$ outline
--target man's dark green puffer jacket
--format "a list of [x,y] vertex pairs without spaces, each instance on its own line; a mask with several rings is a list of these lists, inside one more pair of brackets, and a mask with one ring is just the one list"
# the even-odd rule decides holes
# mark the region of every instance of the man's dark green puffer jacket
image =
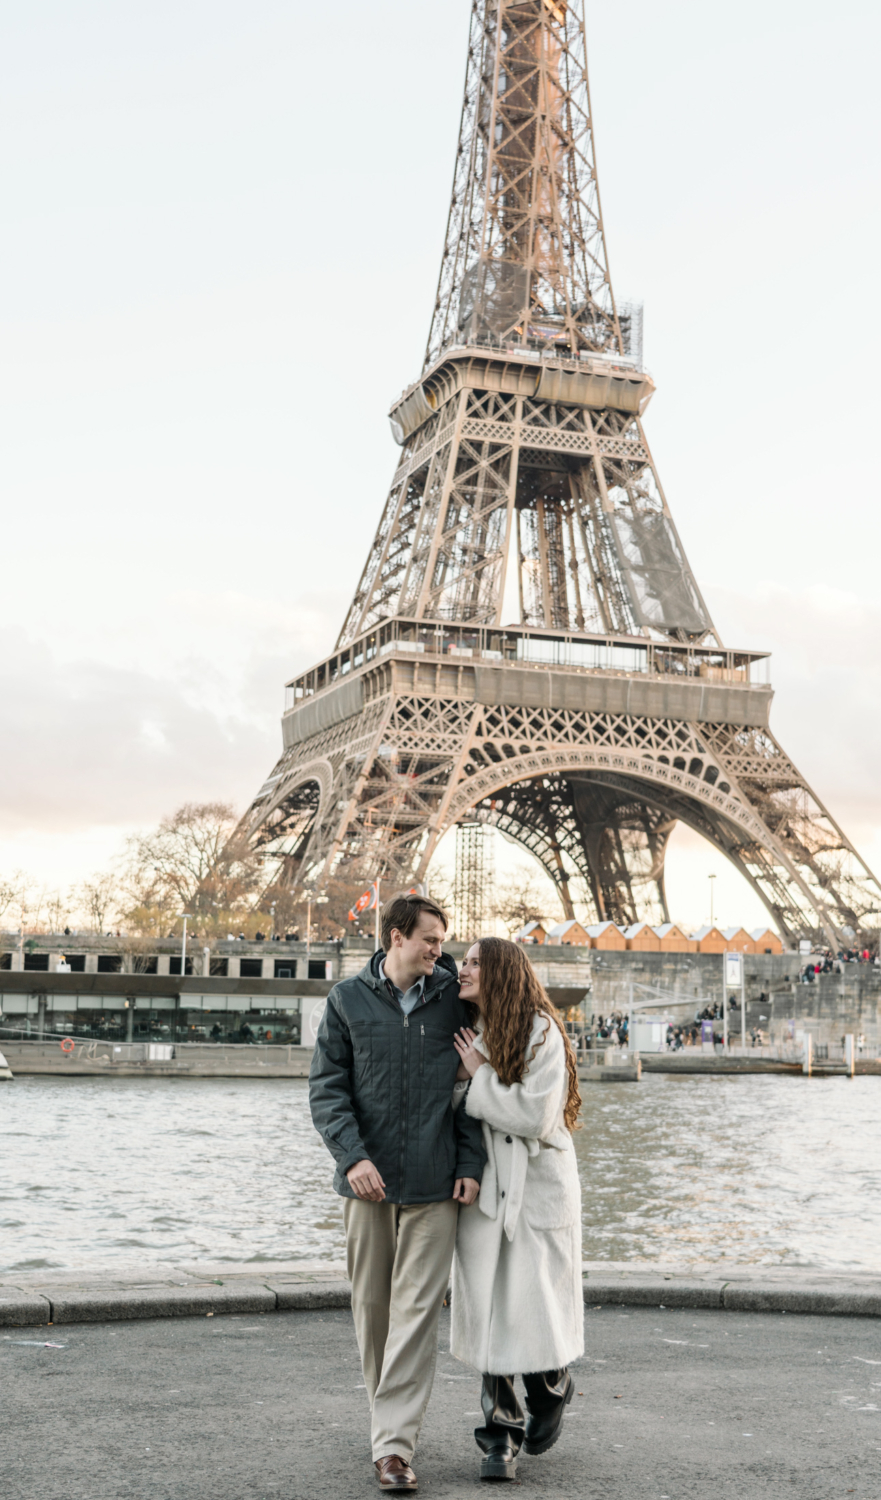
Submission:
[[357,977],[341,981],[330,992],[319,1030],[310,1072],[310,1103],[313,1121],[336,1162],[334,1188],[341,1196],[355,1197],[345,1174],[361,1159],[370,1159],[383,1177],[388,1203],[413,1204],[451,1199],[456,1178],[480,1179],[485,1160],[480,1123],[450,1105],[459,1060],[452,1041],[456,1030],[470,1021],[460,997],[456,963],[444,954],[425,984],[426,1000],[407,1017],[378,976],[382,954],[377,952]]

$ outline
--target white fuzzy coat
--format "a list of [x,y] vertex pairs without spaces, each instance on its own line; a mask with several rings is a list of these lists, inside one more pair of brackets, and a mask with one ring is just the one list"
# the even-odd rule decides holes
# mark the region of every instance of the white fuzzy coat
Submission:
[[[480,1372],[509,1375],[561,1369],[583,1352],[583,1304],[581,1255],[581,1193],[572,1138],[563,1121],[568,1082],[563,1037],[546,1017],[536,1015],[527,1052],[529,1061],[521,1083],[505,1086],[489,1063],[477,1069],[463,1104],[469,1115],[482,1120],[487,1159],[477,1203],[459,1211],[453,1284],[451,1353]],[[479,1029],[475,1046],[485,1053]]]

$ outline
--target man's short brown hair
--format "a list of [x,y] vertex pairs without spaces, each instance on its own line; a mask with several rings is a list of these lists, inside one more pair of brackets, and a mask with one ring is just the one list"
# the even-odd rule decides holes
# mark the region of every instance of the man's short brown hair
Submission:
[[381,912],[381,940],[383,951],[388,954],[391,946],[391,936],[393,929],[399,929],[405,938],[411,936],[416,927],[422,912],[427,912],[441,921],[446,932],[449,925],[447,915],[439,905],[430,898],[416,895],[398,895],[383,905]]

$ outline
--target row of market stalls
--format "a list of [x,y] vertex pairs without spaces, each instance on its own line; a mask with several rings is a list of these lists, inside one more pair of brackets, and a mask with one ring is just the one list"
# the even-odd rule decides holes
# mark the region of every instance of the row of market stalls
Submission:
[[785,950],[778,934],[768,927],[760,927],[749,931],[741,927],[719,928],[715,926],[703,926],[691,934],[673,922],[650,927],[646,922],[623,927],[609,921],[585,926],[574,919],[547,926],[539,921],[531,921],[515,934],[514,940],[526,944],[576,946],[605,951],[622,951],[719,954],[737,952],[749,955],[760,954],[780,954]]

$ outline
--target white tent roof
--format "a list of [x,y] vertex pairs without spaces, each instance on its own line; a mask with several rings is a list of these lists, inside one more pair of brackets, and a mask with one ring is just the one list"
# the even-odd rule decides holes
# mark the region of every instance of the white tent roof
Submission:
[[524,927],[514,934],[514,940],[522,939],[533,934],[538,929],[545,930],[542,923],[538,921],[529,921]]
[[562,937],[573,927],[578,924],[575,919],[570,919],[556,924],[548,929],[547,936],[552,939]]

